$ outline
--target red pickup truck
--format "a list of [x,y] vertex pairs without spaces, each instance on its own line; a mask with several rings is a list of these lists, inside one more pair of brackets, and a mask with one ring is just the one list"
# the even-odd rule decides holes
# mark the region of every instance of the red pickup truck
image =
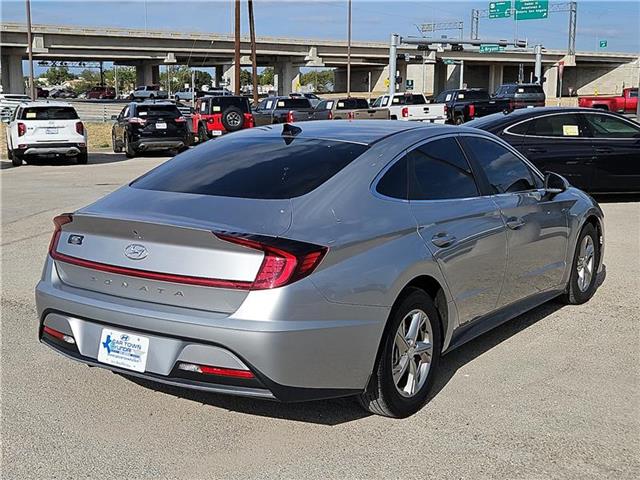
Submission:
[[625,88],[621,96],[598,96],[580,97],[578,103],[580,107],[597,108],[614,112],[629,113],[635,113],[637,108],[638,96],[638,88]]

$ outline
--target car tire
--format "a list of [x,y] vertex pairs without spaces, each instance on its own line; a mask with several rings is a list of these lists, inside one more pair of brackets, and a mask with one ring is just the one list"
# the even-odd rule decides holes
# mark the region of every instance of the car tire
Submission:
[[133,158],[137,155],[135,154],[137,153],[135,149],[130,143],[128,135],[124,135],[124,146],[125,156],[128,158]]
[[13,160],[13,154],[7,143],[6,151],[7,149],[7,156],[9,160]]
[[81,152],[76,158],[77,163],[81,165],[87,164],[88,162],[88,153],[86,152]]
[[209,139],[208,134],[206,128],[203,123],[199,123],[198,128],[198,143],[202,143]]
[[10,158],[12,162],[12,165],[15,167],[21,166],[23,162],[23,157],[18,154],[12,152],[12,154]]
[[409,288],[392,309],[375,365],[373,374],[365,391],[358,398],[361,405],[371,413],[394,418],[403,418],[413,414],[423,407],[427,400],[440,359],[441,331],[439,316],[433,300],[421,289]]
[[112,148],[114,153],[121,153],[123,149],[122,150],[122,146],[118,144],[114,134],[112,132]]
[[149,99],[153,99],[151,100],[155,99],[155,95],[154,94],[150,94]]
[[242,129],[244,124],[244,114],[240,108],[232,106],[225,110],[222,114],[221,121],[227,132],[231,132],[238,131]]
[[462,125],[464,122],[464,118],[462,115],[458,115],[454,117],[454,124],[457,125]]
[[135,96],[132,94],[131,93],[128,97],[128,98],[130,101],[134,101],[135,100]]
[[587,223],[582,229],[578,237],[571,267],[571,272],[566,291],[561,298],[564,303],[574,305],[585,303],[593,296],[597,288],[598,267],[600,259],[600,246],[597,229],[591,224]]

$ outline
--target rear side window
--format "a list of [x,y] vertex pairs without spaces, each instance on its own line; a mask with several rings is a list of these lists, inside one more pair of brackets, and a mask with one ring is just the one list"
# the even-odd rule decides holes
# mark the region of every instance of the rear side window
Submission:
[[407,170],[408,156],[404,156],[389,168],[380,180],[376,188],[377,192],[388,197],[406,200],[408,196],[407,190],[408,186],[407,175]]
[[450,137],[427,143],[415,149],[409,153],[409,200],[433,200],[474,197],[478,195],[478,190],[469,165],[457,142],[454,138]]
[[56,107],[51,106],[47,107],[27,107],[22,110],[20,119],[25,120],[73,120],[79,118],[74,108],[72,107]]
[[337,106],[337,110],[348,109],[368,109],[368,102],[364,99],[359,99],[351,98],[349,99],[343,99],[338,101]]
[[181,114],[177,107],[173,105],[139,105],[137,108],[137,115],[143,117],[147,116],[152,117],[169,117],[176,118],[181,116]]
[[254,137],[228,135],[190,151],[160,166],[132,183],[134,188],[208,195],[260,199],[286,199],[301,196],[313,190],[328,180],[367,150],[368,146],[352,143],[300,138]]
[[559,115],[549,115],[532,120],[527,132],[527,136],[567,137],[582,137],[586,136],[581,126],[577,115],[571,114],[561,114]]
[[494,193],[512,193],[531,190],[535,188],[534,180],[531,171],[525,163],[506,148],[496,142],[483,138],[469,136],[464,138],[465,149],[473,155],[477,162],[484,172],[491,187]]

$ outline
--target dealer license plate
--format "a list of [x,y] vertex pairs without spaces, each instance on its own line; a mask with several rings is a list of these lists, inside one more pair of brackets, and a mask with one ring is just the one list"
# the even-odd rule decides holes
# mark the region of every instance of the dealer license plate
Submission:
[[103,328],[98,353],[98,361],[121,368],[141,372],[145,372],[149,342],[149,338],[111,329]]

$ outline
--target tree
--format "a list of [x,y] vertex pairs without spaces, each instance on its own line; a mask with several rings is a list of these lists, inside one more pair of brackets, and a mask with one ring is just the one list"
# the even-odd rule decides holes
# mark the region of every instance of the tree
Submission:
[[334,83],[335,79],[334,72],[332,69],[317,71],[319,70],[314,70],[300,75],[300,85],[312,85],[314,91],[320,93],[329,92],[333,90]]
[[245,86],[252,85],[252,79],[251,74],[249,70],[241,69],[240,74],[240,82],[241,86]]
[[[136,74],[135,67],[119,66],[117,71],[118,93],[127,92],[135,88],[137,79]],[[115,68],[113,69],[105,70],[104,73],[105,84],[109,86],[115,87]]]
[[271,67],[266,67],[259,76],[259,84],[262,85],[273,85],[274,83],[274,79],[275,73],[273,68]]
[[56,85],[60,85],[67,81],[75,78],[75,74],[74,76],[65,65],[61,67],[52,67],[48,68],[46,72],[42,75],[47,81],[48,85],[54,86]]
[[[191,85],[192,69],[187,66],[173,66],[170,68],[171,86],[171,91],[174,92],[183,89],[185,84]],[[195,85],[196,89],[201,89],[203,85],[211,85],[212,81],[212,77],[208,72],[197,70],[195,72]],[[166,70],[160,74],[160,84],[165,88],[167,88],[167,73]]]

